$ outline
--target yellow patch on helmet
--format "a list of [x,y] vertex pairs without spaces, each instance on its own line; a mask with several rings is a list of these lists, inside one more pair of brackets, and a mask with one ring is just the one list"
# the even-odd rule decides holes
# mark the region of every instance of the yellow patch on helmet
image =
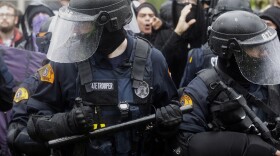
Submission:
[[185,94],[183,94],[183,95],[180,99],[180,103],[184,104],[182,105],[184,106],[188,106],[188,105],[192,106],[193,105],[193,101],[189,95]]
[[15,94],[14,99],[13,101],[17,103],[23,100],[27,100],[29,97],[28,91],[24,88],[19,88]]
[[48,64],[44,66],[38,70],[40,76],[40,80],[45,82],[49,82],[49,83],[53,84],[54,80],[54,73],[52,68],[50,64]]

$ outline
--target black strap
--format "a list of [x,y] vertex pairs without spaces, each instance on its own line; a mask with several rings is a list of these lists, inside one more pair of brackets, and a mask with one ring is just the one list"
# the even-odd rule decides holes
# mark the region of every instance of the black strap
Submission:
[[[93,81],[93,78],[92,69],[90,65],[90,61],[88,60],[87,60],[77,63],[79,76],[80,79],[75,80],[77,81],[80,80],[80,85],[84,85],[89,83]],[[86,92],[90,92],[91,91],[89,87],[85,87],[86,91]],[[77,89],[81,88],[77,86]]]
[[86,85],[84,84],[89,83],[93,81],[92,73],[90,64],[89,60],[85,60],[87,61],[79,62],[78,65],[78,69],[81,82],[81,85]]
[[145,66],[147,61],[148,54],[150,47],[150,45],[148,43],[141,39],[137,38],[135,54],[133,63],[132,68],[132,72],[131,77],[133,80],[132,87],[134,88],[138,88],[140,84],[144,79]]

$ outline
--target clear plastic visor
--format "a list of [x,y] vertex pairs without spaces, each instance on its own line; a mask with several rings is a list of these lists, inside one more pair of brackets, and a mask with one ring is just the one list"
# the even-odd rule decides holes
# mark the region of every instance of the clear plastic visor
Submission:
[[140,31],[136,17],[133,7],[133,3],[131,3],[131,8],[132,16],[132,20],[126,25],[124,27],[125,30],[129,30],[133,32],[134,33],[140,33]]
[[256,45],[242,44],[240,45],[243,51],[244,52],[236,52],[234,53],[237,63],[242,74],[247,80],[253,83],[261,85],[271,85],[280,84],[280,45],[279,40],[277,36],[275,36],[274,39],[269,39],[270,41],[262,43]]
[[49,49],[47,54],[47,58],[55,62],[63,63],[67,63],[80,62],[87,59],[92,56],[95,52],[99,44],[100,39],[102,34],[103,28],[102,26],[97,26],[96,20],[98,16],[91,16],[78,13],[70,11],[64,8],[60,9],[58,17],[54,26],[55,28],[53,32],[51,41]]

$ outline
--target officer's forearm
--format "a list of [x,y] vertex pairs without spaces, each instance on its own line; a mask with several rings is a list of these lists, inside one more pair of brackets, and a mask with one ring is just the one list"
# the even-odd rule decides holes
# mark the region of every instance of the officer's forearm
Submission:
[[70,130],[67,120],[67,113],[58,113],[50,116],[31,116],[28,121],[27,125],[27,129],[28,133],[32,139],[38,141],[42,142],[54,139],[71,135],[72,135],[76,134]]
[[[42,143],[37,142],[31,139],[27,132],[26,127],[22,127],[19,129],[16,130],[20,130],[14,137],[10,138],[11,139],[13,138],[12,143],[11,140],[10,140],[9,145],[9,146],[12,151],[12,153],[18,153],[22,154],[23,153],[27,155],[33,155],[48,156],[49,154],[49,149]],[[11,135],[8,135],[8,139],[9,141],[9,137]],[[10,134],[12,135],[13,134],[9,133]],[[13,131],[8,131],[11,132]]]

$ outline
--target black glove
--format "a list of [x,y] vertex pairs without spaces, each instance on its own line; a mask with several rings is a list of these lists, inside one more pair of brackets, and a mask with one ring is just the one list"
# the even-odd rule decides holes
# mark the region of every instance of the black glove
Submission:
[[172,101],[172,103],[168,105],[157,109],[156,112],[156,123],[158,127],[168,128],[171,127],[177,126],[181,123],[182,119],[182,113],[180,109],[180,105],[179,102],[175,101]]
[[69,136],[77,134],[80,134],[87,133],[92,130],[93,118],[93,111],[91,107],[87,106],[80,106],[82,107],[75,108],[70,111],[71,112],[63,113],[58,113],[53,115],[37,116],[34,115],[29,118],[27,125],[27,129],[28,133],[33,140],[40,141],[46,141],[62,137]]
[[68,115],[67,120],[69,127],[74,133],[78,133],[78,134],[82,133],[86,133],[93,130],[93,122],[94,112],[92,108],[88,106],[81,106],[83,107],[74,108]]

